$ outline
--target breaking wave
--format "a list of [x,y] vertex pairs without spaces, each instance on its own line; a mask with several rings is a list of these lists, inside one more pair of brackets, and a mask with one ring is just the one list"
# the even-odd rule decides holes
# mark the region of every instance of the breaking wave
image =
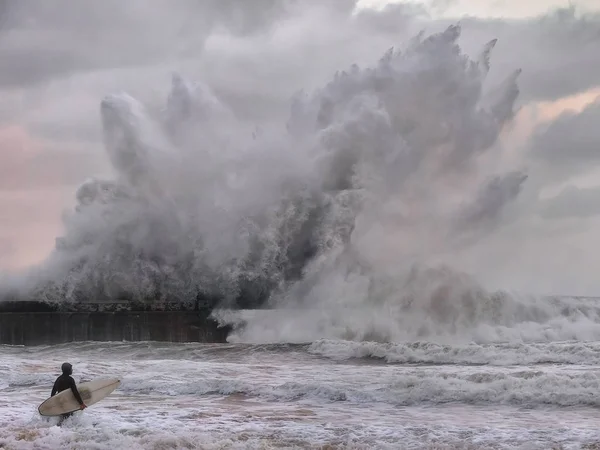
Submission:
[[434,343],[452,345],[506,343],[529,343],[571,341],[594,341],[600,339],[600,303],[597,298],[542,297],[487,293],[475,290],[471,284],[460,285],[453,276],[436,286],[429,277],[417,289],[409,283],[403,285],[401,279],[392,280],[389,286],[394,288],[394,294],[374,302],[372,297],[362,297],[363,303],[349,306],[347,300],[355,300],[350,292],[347,297],[325,297],[320,307],[300,308],[291,303],[272,311],[246,311],[214,310],[213,317],[222,323],[231,325],[233,329],[228,338],[229,342],[280,343],[305,343],[320,339],[383,343],[400,343],[426,341]]
[[[460,26],[426,37],[420,33],[401,50],[391,48],[370,68],[351,67],[311,94],[301,92],[293,98],[288,118],[259,127],[241,120],[208,86],[174,75],[165,107],[154,109],[125,93],[107,95],[100,104],[105,147],[116,177],[109,180],[90,179],[76,190],[77,207],[64,218],[65,231],[47,261],[28,272],[13,296],[55,302],[77,302],[125,299],[135,302],[198,301],[218,308],[214,315],[224,323],[240,323],[231,339],[237,342],[310,342],[318,338],[361,341],[398,342],[424,339],[489,341],[578,339],[598,336],[597,308],[578,306],[569,301],[519,297],[505,292],[490,293],[454,264],[459,254],[485,242],[485,237],[511,222],[510,205],[517,199],[527,176],[519,167],[501,171],[486,157],[499,152],[498,137],[513,115],[519,70],[515,70],[499,87],[485,84],[495,40],[483,45],[479,58],[471,59],[459,47]],[[230,311],[266,307],[280,311],[274,323],[255,315],[251,320]],[[581,316],[576,329],[566,309]]]
[[445,365],[480,365],[503,366],[550,364],[593,366],[600,364],[600,345],[596,342],[578,342],[524,343],[445,345],[428,342],[394,343],[361,342],[320,340],[309,345],[306,350],[311,354],[322,356],[338,361],[368,360],[381,361],[390,364]]
[[[234,364],[261,364],[265,359],[276,358],[281,364],[300,365],[327,365],[333,362],[344,364],[380,365],[487,366],[501,367],[543,365],[584,366],[600,366],[600,343],[571,341],[527,343],[445,344],[423,341],[396,343],[363,342],[320,339],[311,343],[299,344],[175,344],[155,342],[137,342],[133,343],[109,342],[72,343],[63,345],[39,346],[28,352],[26,348],[0,346],[5,354],[12,354],[16,357],[31,353],[40,358],[60,359],[78,358],[83,355],[91,360],[102,361],[112,355],[130,361],[171,361],[206,362]],[[19,382],[30,383],[30,375],[19,374]]]
[[[360,68],[355,65],[312,94],[301,93],[294,97],[287,121],[260,127],[238,120],[234,111],[204,84],[189,82],[175,74],[165,107],[157,111],[125,93],[108,95],[100,104],[105,147],[116,176],[112,180],[89,180],[76,191],[77,207],[64,218],[65,231],[47,261],[28,274],[28,289],[18,295],[50,301],[70,302],[127,299],[134,301],[189,301],[199,298],[209,304],[235,308],[277,304],[284,298],[307,304],[348,293],[378,302],[398,292],[388,292],[383,280],[412,268],[431,270],[436,258],[472,245],[500,224],[503,211],[518,195],[527,176],[517,169],[499,173],[489,169],[481,158],[493,148],[504,125],[511,119],[517,94],[517,71],[495,90],[483,88],[495,40],[482,47],[481,58],[471,61],[457,45],[461,27],[453,26],[441,33],[413,39],[403,51],[391,49],[372,67]],[[393,263],[393,271],[383,269]]]
[[519,369],[511,372],[491,372],[487,371],[463,373],[455,373],[444,371],[433,372],[420,370],[404,371],[391,382],[378,382],[369,387],[354,387],[349,383],[319,380],[285,381],[278,384],[268,383],[264,385],[245,381],[241,378],[234,380],[208,380],[201,382],[185,382],[175,383],[171,380],[153,381],[136,379],[124,382],[122,388],[125,393],[174,395],[230,395],[235,394],[260,397],[272,401],[294,401],[313,398],[323,401],[368,403],[377,402],[389,403],[401,406],[423,404],[463,403],[472,404],[508,404],[532,407],[541,405],[572,406],[582,405],[600,406],[596,393],[600,386],[599,377],[592,372],[583,372],[578,375]]

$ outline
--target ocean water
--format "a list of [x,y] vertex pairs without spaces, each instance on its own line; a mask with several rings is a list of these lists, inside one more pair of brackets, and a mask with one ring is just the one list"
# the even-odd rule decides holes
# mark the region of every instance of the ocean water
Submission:
[[[442,345],[424,342],[386,343],[321,340],[305,344],[239,344],[99,343],[90,342],[38,347],[0,347],[0,449],[175,449],[362,448],[501,449],[600,448],[600,375],[600,342],[567,341],[538,343]],[[63,361],[74,364],[74,377],[78,383],[98,377],[119,377],[123,384],[109,397],[70,418],[59,428],[55,419],[39,417],[36,408],[48,396]]]

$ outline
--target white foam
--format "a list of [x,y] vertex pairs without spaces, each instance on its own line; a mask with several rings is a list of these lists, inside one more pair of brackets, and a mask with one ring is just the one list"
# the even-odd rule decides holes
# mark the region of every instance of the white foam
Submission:
[[[344,448],[396,448],[401,441],[404,448],[487,446],[540,449],[562,444],[566,449],[600,441],[596,423],[600,416],[595,407],[600,381],[593,366],[545,364],[530,366],[464,366],[457,363],[422,367],[365,363],[370,359],[342,363],[313,354],[346,348],[357,343],[323,341],[307,346],[272,346],[128,343],[91,343],[21,350],[0,348],[0,378],[13,381],[0,398],[0,446],[13,449],[39,448],[43,449],[68,448],[78,445],[87,448],[313,448],[328,445]],[[106,399],[69,419],[61,428],[37,415],[36,408],[47,396],[61,361],[73,360],[76,381],[111,375],[122,379],[122,386]],[[434,360],[439,349],[435,345],[415,344],[423,353],[430,347]],[[515,345],[514,354],[529,352]],[[564,352],[573,344],[559,343]],[[457,359],[464,358],[459,348]]]
[[[398,297],[386,297],[377,302],[360,295],[357,305],[348,305],[345,299],[323,297],[321,307],[284,307],[274,310],[237,311],[225,310],[213,310],[213,317],[221,323],[233,325],[234,330],[228,337],[229,342],[274,343],[305,343],[321,339],[359,341],[373,341],[392,343],[423,341],[433,342],[443,345],[464,345],[475,342],[479,344],[500,343],[526,343],[568,341],[592,341],[600,339],[600,302],[594,298],[542,298],[527,296],[477,294],[470,291],[469,285],[459,296],[449,293],[440,296],[427,293],[429,288],[418,288],[414,297],[408,287],[398,289],[405,292]],[[437,287],[451,289],[455,281],[452,276]],[[390,287],[401,284],[403,280],[395,280]],[[427,282],[428,276],[424,275],[423,283]]]
[[345,360],[355,358],[370,358],[392,363],[435,364],[461,364],[494,365],[505,366],[510,365],[559,364],[600,365],[600,345],[596,342],[580,342],[576,341],[543,343],[483,344],[445,345],[429,342],[394,343],[361,342],[320,340],[311,344],[307,351],[314,354],[324,356],[337,360]]

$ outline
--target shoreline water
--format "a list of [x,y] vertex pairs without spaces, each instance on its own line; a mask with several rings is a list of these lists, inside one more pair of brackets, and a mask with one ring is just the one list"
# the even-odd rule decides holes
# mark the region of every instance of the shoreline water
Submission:
[[[317,343],[302,345],[207,344],[93,342],[33,347],[0,346],[0,387],[0,447],[7,450],[67,448],[192,449],[273,449],[278,448],[341,449],[575,449],[592,448],[600,444],[599,413],[595,400],[600,382],[596,372],[598,361],[539,364],[531,360],[517,361],[532,350],[526,346],[512,346],[513,356],[488,366],[464,365],[454,346],[447,346],[447,363],[424,365],[386,363],[367,357],[343,359],[355,343],[339,341],[324,354]],[[79,383],[99,377],[116,376],[123,380],[120,388],[104,400],[69,419],[61,428],[37,415],[35,409],[48,395],[53,380],[64,359],[73,362],[75,381]],[[556,343],[547,343],[541,351],[552,352]],[[496,347],[487,348],[491,360]]]

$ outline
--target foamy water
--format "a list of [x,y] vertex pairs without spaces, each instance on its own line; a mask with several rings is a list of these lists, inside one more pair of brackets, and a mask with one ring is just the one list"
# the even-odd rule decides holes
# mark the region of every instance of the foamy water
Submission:
[[[389,344],[340,341],[320,341],[293,345],[116,343],[84,343],[32,348],[0,347],[0,373],[0,448],[16,449],[92,448],[96,449],[235,448],[517,448],[525,449],[590,448],[600,444],[600,419],[599,342],[556,342],[552,343],[445,346],[423,343]],[[57,427],[55,420],[40,417],[35,409],[48,396],[58,368],[65,359],[73,363],[76,382],[107,376],[119,377],[123,384],[112,395]]]

